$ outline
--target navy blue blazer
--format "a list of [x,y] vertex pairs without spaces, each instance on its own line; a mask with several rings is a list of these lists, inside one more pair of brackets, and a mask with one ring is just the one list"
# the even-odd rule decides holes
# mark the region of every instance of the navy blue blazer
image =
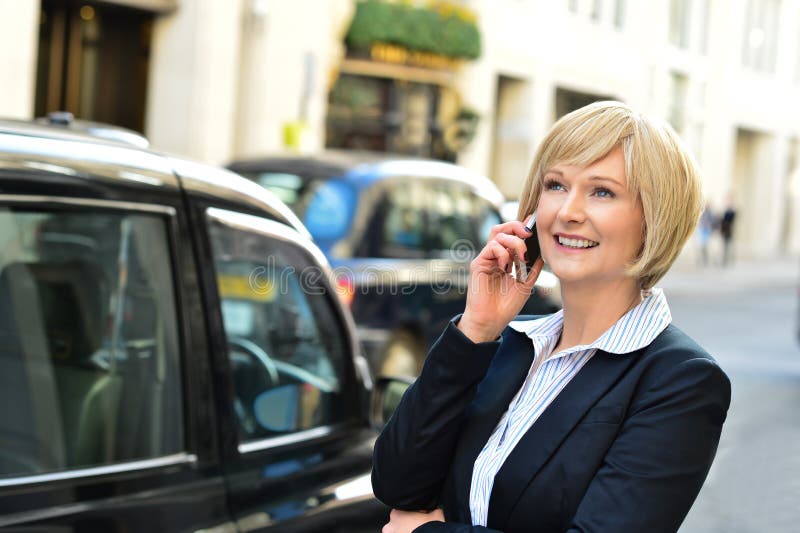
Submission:
[[696,497],[714,457],[730,401],[730,381],[711,356],[675,326],[669,325],[649,346],[624,356],[598,351],[562,391],[518,443],[496,475],[488,510],[488,527],[470,526],[469,493],[474,462],[527,375],[534,356],[530,338],[507,327],[498,341],[474,344],[455,327],[455,319],[432,347],[419,378],[409,389],[375,444],[372,480],[374,493],[385,505],[404,510],[443,509],[447,522],[432,522],[419,527],[414,533],[449,532],[563,533],[568,532],[676,532]]

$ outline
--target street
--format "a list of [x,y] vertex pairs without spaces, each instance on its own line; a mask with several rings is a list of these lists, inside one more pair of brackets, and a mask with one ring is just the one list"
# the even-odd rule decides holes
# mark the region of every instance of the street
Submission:
[[750,265],[733,272],[711,269],[705,272],[685,273],[664,280],[675,324],[694,338],[716,358],[732,379],[732,401],[716,458],[704,487],[680,531],[684,533],[756,533],[766,531],[800,531],[800,348],[796,336],[797,305],[797,261],[789,261],[759,275],[757,266]]

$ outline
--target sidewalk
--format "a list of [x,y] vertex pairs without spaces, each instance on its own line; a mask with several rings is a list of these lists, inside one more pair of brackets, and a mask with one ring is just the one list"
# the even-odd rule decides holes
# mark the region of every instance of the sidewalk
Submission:
[[683,265],[677,265],[656,286],[665,289],[668,294],[713,294],[735,290],[770,288],[784,288],[797,291],[800,286],[800,258],[789,257],[773,260],[760,260],[740,261],[727,267],[713,266],[704,267]]

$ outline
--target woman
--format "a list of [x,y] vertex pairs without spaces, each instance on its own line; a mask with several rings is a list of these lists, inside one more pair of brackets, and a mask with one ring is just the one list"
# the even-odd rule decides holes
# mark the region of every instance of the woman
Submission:
[[673,325],[664,293],[652,287],[668,270],[696,225],[702,206],[701,186],[694,162],[674,132],[616,102],[599,102],[578,110],[559,120],[540,146],[521,196],[519,219],[535,212],[542,258],[561,282],[563,310],[551,316],[513,320],[523,305],[543,264],[539,259],[527,281],[520,283],[509,273],[515,258],[525,255],[524,239],[530,236],[521,220],[495,226],[488,243],[471,264],[469,293],[464,314],[454,319],[431,349],[422,372],[375,443],[373,485],[376,496],[394,509],[383,533],[430,532],[673,532],[678,529],[701,487],[713,459],[730,399],[730,382],[711,356]]

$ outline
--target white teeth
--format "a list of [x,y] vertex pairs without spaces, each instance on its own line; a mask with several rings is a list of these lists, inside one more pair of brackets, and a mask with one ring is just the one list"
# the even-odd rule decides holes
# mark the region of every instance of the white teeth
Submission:
[[566,238],[559,236],[558,238],[558,242],[563,245],[576,248],[587,248],[592,247],[598,245],[598,243],[593,241],[586,240],[572,239]]

